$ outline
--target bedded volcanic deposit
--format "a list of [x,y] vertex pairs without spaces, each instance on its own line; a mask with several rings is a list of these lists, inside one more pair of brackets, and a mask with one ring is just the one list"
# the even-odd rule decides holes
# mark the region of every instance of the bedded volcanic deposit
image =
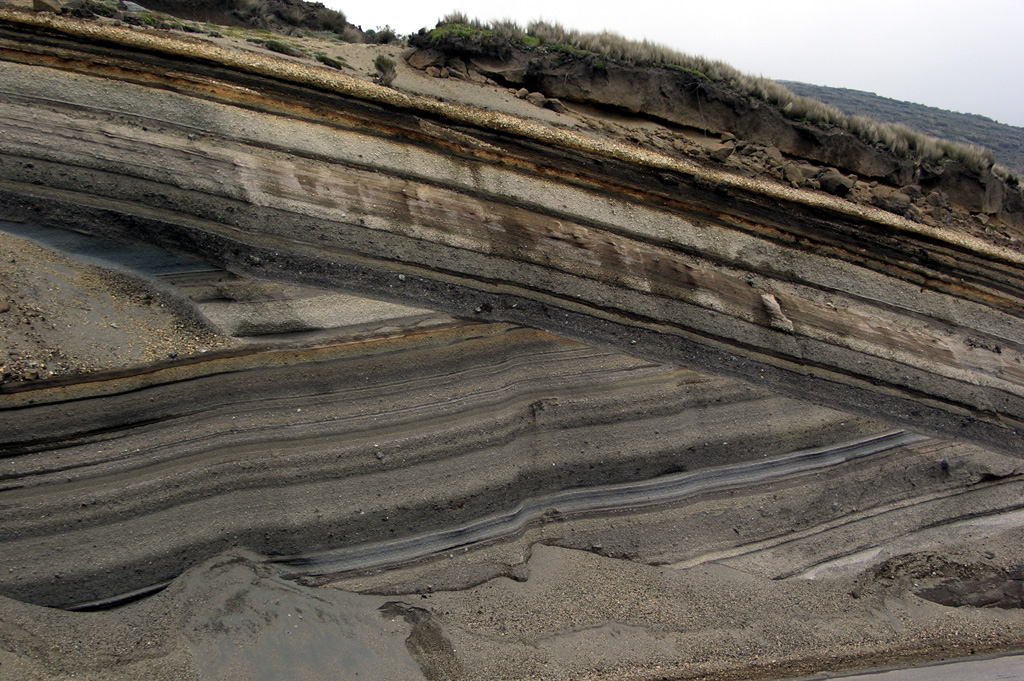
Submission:
[[[1020,191],[992,172],[914,163],[835,129],[814,134],[748,94],[708,85],[710,124],[687,115],[690,72],[646,72],[665,101],[637,101],[637,69],[613,64],[603,71],[522,50],[488,55],[419,37],[418,51],[297,36],[290,55],[238,28],[183,34],[122,7],[117,17],[81,19],[0,9],[0,324],[5,344],[0,391],[0,678],[195,679],[231,678],[558,679],[767,678],[1021,648],[1024,474],[1024,262]],[[393,88],[371,82],[375,55],[398,59]]]

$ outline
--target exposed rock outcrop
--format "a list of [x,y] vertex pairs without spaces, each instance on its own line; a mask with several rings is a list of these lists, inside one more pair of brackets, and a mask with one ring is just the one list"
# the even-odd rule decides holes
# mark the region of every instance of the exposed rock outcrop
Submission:
[[334,10],[330,10],[321,3],[296,0],[148,0],[142,3],[146,9],[168,13],[178,17],[198,21],[265,29],[286,33],[295,30],[328,31],[341,33],[349,26],[343,13]]
[[[1021,255],[982,241],[917,225],[833,198],[695,167],[668,157],[535,126],[513,118],[461,110],[376,89],[366,94],[403,103],[400,118],[376,108],[350,108],[364,123],[342,123],[318,103],[325,94],[342,107],[353,100],[342,77],[304,90],[251,70],[250,61],[230,68],[188,64],[209,83],[256,78],[264,95],[208,85],[199,88],[157,66],[139,82],[54,71],[39,72],[31,65],[44,58],[28,51],[3,72],[8,90],[39,98],[59,90],[85,109],[100,91],[111,101],[132,101],[120,127],[69,112],[40,112],[13,102],[5,106],[1,195],[8,215],[29,219],[45,204],[45,220],[120,237],[133,236],[192,252],[223,266],[296,283],[377,293],[458,315],[527,324],[582,340],[612,344],[657,361],[677,362],[772,385],[785,393],[868,414],[880,414],[916,429],[962,437],[1020,453],[1024,413],[1024,379],[1020,372]],[[303,111],[302,117],[266,117],[256,129],[236,123],[240,111],[278,112],[287,89],[288,112]],[[449,116],[463,126],[455,146],[416,116]],[[769,292],[794,330],[781,329],[761,298]],[[134,34],[120,33],[119,58],[132,60]],[[189,139],[195,119],[201,109],[209,138]],[[400,287],[393,283],[395,266],[409,276]],[[159,152],[160,169],[144,161]],[[289,65],[287,77],[307,77]],[[158,113],[163,131],[147,120]]]
[[818,161],[867,177],[905,184],[913,179],[913,166],[838,130],[827,130],[790,120],[765,103],[737,94],[696,74],[677,69],[628,66],[607,62],[600,69],[588,60],[565,61],[561,54],[536,55],[525,51],[505,61],[478,57],[471,64],[483,74],[510,85],[521,85],[561,99],[615,107],[715,133],[729,132],[742,139],[774,147],[788,155]]
[[59,13],[63,8],[62,0],[0,0],[0,8],[7,8],[36,11]]
[[[900,187],[917,183],[929,187],[948,188],[953,201],[967,210],[997,216],[1002,222],[1024,229],[1024,207],[1019,186],[1009,187],[989,169],[977,173],[954,161],[938,167],[918,167],[911,159],[899,157],[880,145],[871,145],[843,129],[791,119],[771,104],[735,90],[729,83],[713,82],[702,74],[679,68],[629,65],[608,60],[598,61],[594,55],[568,55],[562,51],[517,49],[509,45],[478,44],[446,35],[443,40],[414,35],[412,43],[421,45],[431,61],[440,63],[450,58],[466,59],[474,71],[509,86],[527,88],[553,98],[619,109],[713,133],[728,133],[750,142],[777,149],[788,157],[812,160],[868,180],[879,180]],[[840,196],[848,194],[848,183],[830,174],[823,189]],[[712,157],[722,163],[729,153],[720,149]],[[409,58],[414,66],[424,59],[418,51]]]
[[[225,36],[182,39],[167,31],[0,11],[0,228],[65,251],[67,257],[34,253],[0,270],[0,329],[11,346],[105,343],[74,361],[121,357],[106,373],[89,363],[0,385],[0,677],[176,681],[276,675],[311,680],[338,673],[392,679],[773,678],[1024,646],[1024,610],[975,609],[1019,593],[1024,540],[1020,503],[1024,489],[1024,256],[997,212],[962,213],[955,168],[900,186],[723,132],[718,138],[569,102],[561,112],[552,91],[487,87],[469,53],[421,58],[427,79],[400,62],[394,90],[369,83],[375,56],[398,57],[394,48],[351,49],[355,78],[300,56],[279,58]],[[150,267],[140,294],[85,284],[98,235]],[[935,585],[956,594],[957,610],[916,597]],[[162,309],[136,314],[172,299],[195,316]],[[91,244],[84,252],[69,245],[69,228]]]

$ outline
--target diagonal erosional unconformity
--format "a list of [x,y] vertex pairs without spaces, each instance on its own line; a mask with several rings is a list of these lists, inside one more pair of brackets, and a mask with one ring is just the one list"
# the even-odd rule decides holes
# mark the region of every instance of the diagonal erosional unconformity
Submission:
[[[795,396],[888,419],[914,429],[965,438],[1020,454],[1024,391],[1021,254],[827,197],[702,169],[678,160],[503,116],[387,93],[300,66],[239,62],[198,44],[183,52],[167,41],[104,28],[82,45],[71,23],[37,20],[31,27],[9,21],[1,31],[3,134],[0,138],[0,204],[8,218],[32,219],[161,244],[258,276],[385,296],[472,317],[526,324],[584,341],[608,343],[645,357],[740,377]],[[439,122],[459,129],[458,141],[437,132]]]

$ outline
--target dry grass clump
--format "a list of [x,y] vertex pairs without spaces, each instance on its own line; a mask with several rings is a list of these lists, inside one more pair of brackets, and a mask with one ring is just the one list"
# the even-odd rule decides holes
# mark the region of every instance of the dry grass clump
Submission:
[[997,163],[992,168],[993,173],[1011,187],[1019,187],[1021,184],[1021,178],[1017,173],[1010,169]]
[[386,87],[390,87],[397,74],[395,62],[391,59],[384,55],[378,55],[374,61],[374,66],[377,73],[376,78],[378,83]]
[[471,18],[461,12],[452,12],[438,22],[438,26],[463,25],[498,38],[529,47],[544,47],[563,50],[567,46],[609,61],[633,65],[678,68],[700,76],[774,105],[789,118],[827,127],[834,127],[851,132],[869,144],[883,146],[898,156],[909,157],[924,163],[938,163],[949,160],[958,162],[977,173],[993,167],[993,152],[982,147],[935,138],[918,132],[904,125],[883,123],[861,116],[852,116],[812,98],[800,97],[781,84],[767,78],[745,74],[725,62],[692,55],[646,40],[632,40],[612,32],[588,33],[566,28],[557,23],[533,21],[525,29],[510,19],[487,24]]
[[947,160],[956,161],[976,172],[981,172],[994,166],[994,155],[992,151],[978,145],[961,143],[934,137],[918,132],[903,124],[879,122],[865,116],[849,115],[836,108],[811,98],[797,96],[784,86],[764,78],[758,78],[748,93],[778,106],[784,114],[793,119],[840,128],[850,132],[869,144],[882,146],[899,156],[913,158],[925,163],[937,163]]
[[437,21],[437,27],[453,24],[459,24],[471,26],[475,28],[489,28],[489,25],[475,18],[471,18],[461,11],[452,11]]
[[607,60],[631,64],[655,66],[676,66],[701,73],[716,81],[726,81],[744,77],[741,72],[724,62],[691,55],[647,40],[638,41],[629,39],[613,32],[587,33],[565,28],[559,24],[540,21],[530,22],[525,32],[545,45],[568,45],[597,54]]

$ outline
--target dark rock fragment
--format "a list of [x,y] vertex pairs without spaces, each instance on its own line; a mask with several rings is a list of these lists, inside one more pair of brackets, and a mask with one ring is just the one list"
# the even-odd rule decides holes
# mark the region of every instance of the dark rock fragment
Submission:
[[544,107],[552,110],[558,113],[564,113],[566,110],[566,108],[562,102],[556,98],[548,98],[544,103]]
[[854,186],[855,181],[843,175],[834,169],[828,169],[817,179],[822,190],[840,197],[846,196]]
[[712,151],[709,154],[712,159],[720,163],[725,161],[732,155],[736,148],[736,147],[731,144],[726,144]]
[[538,107],[543,108],[547,99],[542,93],[536,92],[531,92],[524,98],[529,102],[534,105]]

